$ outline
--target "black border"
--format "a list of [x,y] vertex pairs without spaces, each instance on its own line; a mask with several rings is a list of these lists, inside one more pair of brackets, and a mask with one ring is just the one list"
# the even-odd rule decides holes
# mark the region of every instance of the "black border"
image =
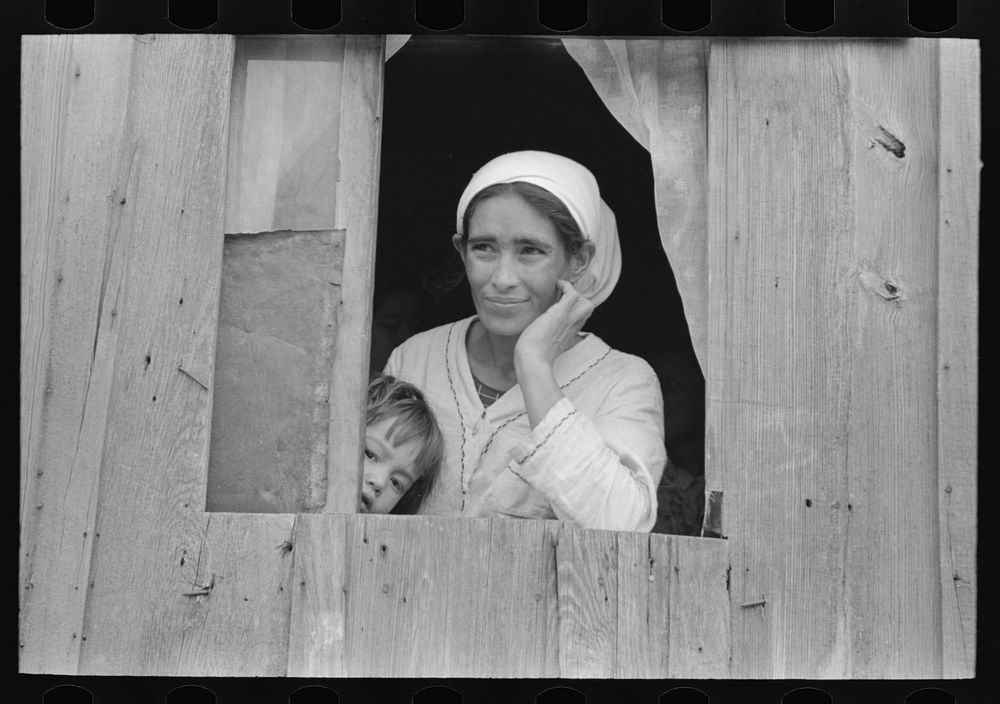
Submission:
[[[461,694],[465,703],[531,701],[551,687],[570,687],[585,695],[588,704],[623,701],[656,703],[663,692],[688,685],[707,693],[711,702],[770,703],[803,686],[826,691],[836,704],[859,701],[904,702],[911,693],[930,688],[950,693],[957,704],[1000,702],[1000,634],[995,597],[1000,570],[995,559],[996,511],[990,511],[1000,498],[1000,475],[988,469],[997,457],[992,445],[981,441],[989,414],[985,412],[1000,373],[990,362],[996,357],[992,275],[997,253],[996,241],[986,234],[997,231],[996,135],[992,125],[1000,124],[999,104],[1000,4],[991,0],[936,0],[958,3],[958,24],[944,32],[923,32],[907,24],[908,0],[834,0],[835,24],[820,32],[800,32],[783,22],[784,0],[711,0],[711,24],[695,32],[678,32],[660,23],[660,0],[587,0],[589,21],[574,31],[554,31],[537,22],[538,0],[464,0],[465,20],[448,31],[423,28],[414,18],[414,5],[435,0],[341,0],[340,22],[320,32],[302,29],[291,20],[291,0],[187,0],[217,5],[218,20],[198,32],[244,34],[364,34],[368,33],[668,36],[960,37],[982,39],[982,162],[980,234],[980,292],[978,610],[977,678],[970,680],[836,680],[814,681],[790,680],[603,680],[348,679],[95,677],[17,674],[17,623],[2,641],[6,649],[0,700],[42,703],[45,691],[67,683],[90,690],[94,704],[117,702],[165,703],[170,692],[184,685],[199,685],[214,691],[218,704],[286,703],[290,694],[307,685],[323,685],[339,693],[341,702],[410,702],[416,692],[430,686],[446,686]],[[2,104],[7,174],[18,174],[20,34],[190,32],[167,19],[167,0],[95,0],[94,22],[69,32],[45,22],[45,0],[8,0],[0,6],[3,31],[0,64],[5,99]],[[0,347],[7,357],[10,377],[18,375],[19,323],[10,315],[0,327]],[[9,485],[7,530],[1,531],[4,556],[14,556],[18,541],[18,490]],[[12,241],[18,242],[20,190],[17,178],[2,180],[11,221],[7,231]],[[3,280],[9,300],[19,301],[19,273],[13,264]],[[17,609],[16,577],[6,581],[9,613]]]

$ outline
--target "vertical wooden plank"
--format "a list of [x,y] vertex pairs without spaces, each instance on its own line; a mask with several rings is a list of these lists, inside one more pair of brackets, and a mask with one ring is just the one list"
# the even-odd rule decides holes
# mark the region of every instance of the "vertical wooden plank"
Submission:
[[936,40],[848,43],[846,54],[850,83],[852,184],[856,200],[851,298],[851,331],[847,467],[852,509],[846,552],[846,584],[849,599],[851,674],[857,677],[940,678],[942,657],[938,530],[937,371],[939,91]]
[[[333,672],[328,663],[321,663],[327,670],[289,670],[300,675],[372,676],[475,677],[555,676],[556,668],[554,551],[550,527],[546,522],[494,520],[462,520],[384,516],[344,516],[346,529],[345,622],[342,671]],[[293,616],[292,644],[307,640],[295,632],[319,616],[314,610],[309,616]],[[306,613],[309,607],[304,600],[293,607],[293,613]],[[330,556],[311,551],[318,561],[330,561]]]
[[131,37],[33,36],[22,38],[22,124],[32,126],[22,131],[21,184],[20,527],[20,667],[22,672],[77,672],[86,596],[89,583],[98,487],[117,330],[113,305],[105,305],[112,260],[122,254],[121,207],[115,200],[130,156],[123,133],[134,42]]
[[341,113],[339,103],[343,66],[344,37],[247,37],[237,38],[231,98],[231,137],[229,142],[225,232],[230,233],[251,233],[282,230],[333,230],[336,204],[334,193],[338,176],[338,143]]
[[470,676],[476,669],[475,651],[483,636],[487,591],[487,569],[473,567],[489,564],[489,521],[459,521],[426,517],[359,516],[347,518],[351,539],[347,561],[350,568],[348,580],[347,653],[344,672],[350,676],[436,677]]
[[[844,620],[843,557],[847,519],[846,452],[848,341],[847,309],[850,239],[853,227],[848,140],[845,134],[846,70],[838,45],[831,43],[737,41],[712,43],[709,85],[710,155],[710,337],[706,403],[706,476],[714,476],[725,492],[723,530],[730,540],[734,677],[847,676],[846,663],[837,647],[839,626]],[[743,607],[764,600],[767,606]]]
[[486,625],[490,608],[489,600],[491,592],[489,585],[492,541],[491,535],[494,522],[488,519],[456,520],[433,518],[421,518],[416,520],[429,520],[431,554],[435,556],[431,563],[431,582],[430,601],[432,607],[425,610],[420,626],[421,636],[413,645],[419,651],[418,672],[424,677],[467,677],[486,676],[495,664],[495,656],[481,658],[481,645],[486,637]]
[[670,536],[618,533],[618,637],[616,678],[719,678],[729,676],[730,635],[729,570],[729,541]]
[[707,462],[721,470],[726,493],[725,533],[732,539],[733,675],[739,677],[938,676],[940,663],[940,624],[937,579],[928,580],[926,566],[937,563],[935,479],[934,339],[937,93],[934,44],[915,41],[820,43],[754,41],[714,43],[710,63],[710,339],[707,403]]
[[346,229],[346,236],[336,356],[331,374],[330,421],[327,502],[324,511],[350,513],[356,512],[360,494],[361,452],[367,381],[365,366],[369,358],[380,150],[380,129],[384,59],[384,38],[371,36],[349,36],[346,41],[340,108],[340,173],[337,191],[336,229]]
[[669,593],[672,537],[658,534],[618,533],[617,655],[614,678],[663,678],[673,673],[668,659],[674,625]]
[[[662,544],[658,551],[663,553],[664,571],[669,589],[669,676],[679,678],[730,678],[731,632],[729,541],[674,536],[668,544]],[[651,552],[657,543],[651,540]],[[663,676],[655,673],[651,677]]]
[[524,677],[530,678],[559,676],[559,648],[557,588],[556,545],[561,524],[554,521],[539,521],[492,519],[489,539],[486,594],[487,605],[482,628],[474,648],[475,658],[470,676]]
[[975,40],[942,39],[940,46],[940,154],[938,172],[940,199],[938,222],[938,491],[940,531],[943,652],[943,678],[974,677],[976,645],[976,551],[977,397],[978,229],[980,154],[979,46]]
[[[292,589],[293,555],[289,548],[295,516],[214,513],[206,516],[205,540],[197,556],[195,576],[191,584],[172,584],[181,593],[173,595],[174,609],[166,616],[167,621],[151,622],[145,630],[139,663],[143,671],[186,676],[220,676],[247,677],[284,676],[287,670],[288,628]],[[167,670],[163,654],[169,662],[178,646],[177,661],[172,670]],[[181,621],[184,627],[179,630],[175,621]]]
[[[180,553],[196,554],[203,532],[199,515],[203,498],[210,398],[206,387],[180,369],[185,363],[198,368],[198,354],[211,353],[214,340],[221,239],[227,114],[232,42],[228,37],[145,36],[132,38],[80,37],[81,41],[107,46],[124,41],[132,45],[125,75],[119,74],[122,57],[110,57],[93,68],[125,86],[118,127],[101,143],[103,113],[83,129],[87,143],[112,157],[99,167],[112,175],[106,182],[99,178],[89,206],[102,215],[94,224],[107,232],[100,265],[84,274],[97,280],[96,322],[89,346],[95,363],[90,385],[95,391],[79,442],[101,466],[99,484],[63,500],[76,506],[97,505],[88,599],[78,639],[87,639],[80,654],[80,671],[135,672],[146,630],[159,615],[176,608]],[[79,433],[80,417],[49,431]],[[73,344],[62,327],[53,329],[55,344]],[[68,242],[76,233],[62,231],[58,239]],[[44,631],[31,630],[29,637],[46,639]],[[166,668],[176,665],[176,658],[163,660]]]
[[287,674],[291,677],[335,677],[344,674],[347,568],[347,520],[361,520],[347,516],[302,514],[296,517],[295,528],[291,546],[294,552],[294,575],[292,581],[292,598],[290,623]]
[[618,643],[618,561],[617,534],[609,531],[564,530],[560,534],[555,553],[557,575],[559,651],[559,676],[566,678],[608,678],[614,676]]
[[347,522],[347,576],[344,668],[348,677],[414,677],[419,675],[418,663],[420,655],[413,646],[421,637],[419,627],[424,621],[420,611],[435,608],[439,589],[445,591],[446,587],[431,582],[430,565],[438,556],[430,554],[429,521],[410,517],[369,515]]

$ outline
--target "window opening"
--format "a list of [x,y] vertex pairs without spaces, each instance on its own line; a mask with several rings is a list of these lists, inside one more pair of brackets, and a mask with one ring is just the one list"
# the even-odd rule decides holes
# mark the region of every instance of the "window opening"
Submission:
[[704,378],[694,355],[680,297],[658,234],[650,157],[606,109],[582,71],[556,38],[413,37],[387,61],[384,88],[382,150],[370,373],[381,371],[392,349],[413,334],[475,313],[459,260],[451,244],[458,198],[475,169],[503,152],[527,149],[551,151],[575,159],[592,170],[617,219],[622,250],[622,274],[613,295],[595,311],[585,327],[615,348],[645,358],[658,374],[664,394],[667,449],[671,460],[659,493],[663,510],[655,531],[700,535],[704,505]]
[[291,513],[319,511],[325,505],[332,363],[335,349],[345,233],[335,229],[342,68],[345,43],[344,37],[270,37],[237,37],[232,80],[225,230],[216,351],[206,507],[209,511]]

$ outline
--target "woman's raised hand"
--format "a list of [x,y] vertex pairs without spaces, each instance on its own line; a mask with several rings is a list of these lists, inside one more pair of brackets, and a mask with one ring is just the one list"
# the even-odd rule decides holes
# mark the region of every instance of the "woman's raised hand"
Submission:
[[519,337],[515,347],[515,366],[520,369],[526,365],[551,365],[557,356],[570,347],[584,324],[594,310],[593,304],[585,297],[579,293],[569,281],[560,279],[557,283],[561,297],[543,313],[526,327]]

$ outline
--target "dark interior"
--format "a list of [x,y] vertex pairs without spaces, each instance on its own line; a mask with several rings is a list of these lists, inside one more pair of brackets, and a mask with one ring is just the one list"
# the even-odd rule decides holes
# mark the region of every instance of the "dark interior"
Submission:
[[451,244],[457,200],[475,169],[496,155],[520,149],[539,149],[563,154],[586,165],[597,177],[603,196],[616,214],[623,253],[622,276],[611,298],[597,309],[586,327],[617,349],[645,356],[666,345],[690,351],[691,345],[673,275],[659,241],[653,198],[653,177],[649,155],[608,112],[583,73],[556,38],[412,37],[386,64],[376,278],[376,307],[386,291],[394,287],[413,287],[428,295],[421,330],[474,313],[466,285],[462,284],[446,294],[438,290],[448,277],[460,277],[460,262]]
[[[561,153],[587,166],[596,175],[603,197],[616,214],[622,249],[622,275],[612,296],[597,309],[585,327],[615,348],[644,357],[655,367],[664,388],[669,452],[671,422],[702,446],[704,384],[692,348],[673,274],[660,243],[654,205],[652,168],[648,152],[608,112],[583,72],[557,38],[442,37],[414,36],[387,61],[385,75],[374,319],[397,331],[391,343],[373,344],[372,369],[380,369],[391,347],[414,333],[475,313],[458,257],[451,244],[458,198],[474,171],[491,158],[507,151],[537,149]],[[669,378],[688,389],[671,410]],[[702,474],[701,450],[697,460],[684,462],[697,474]]]

